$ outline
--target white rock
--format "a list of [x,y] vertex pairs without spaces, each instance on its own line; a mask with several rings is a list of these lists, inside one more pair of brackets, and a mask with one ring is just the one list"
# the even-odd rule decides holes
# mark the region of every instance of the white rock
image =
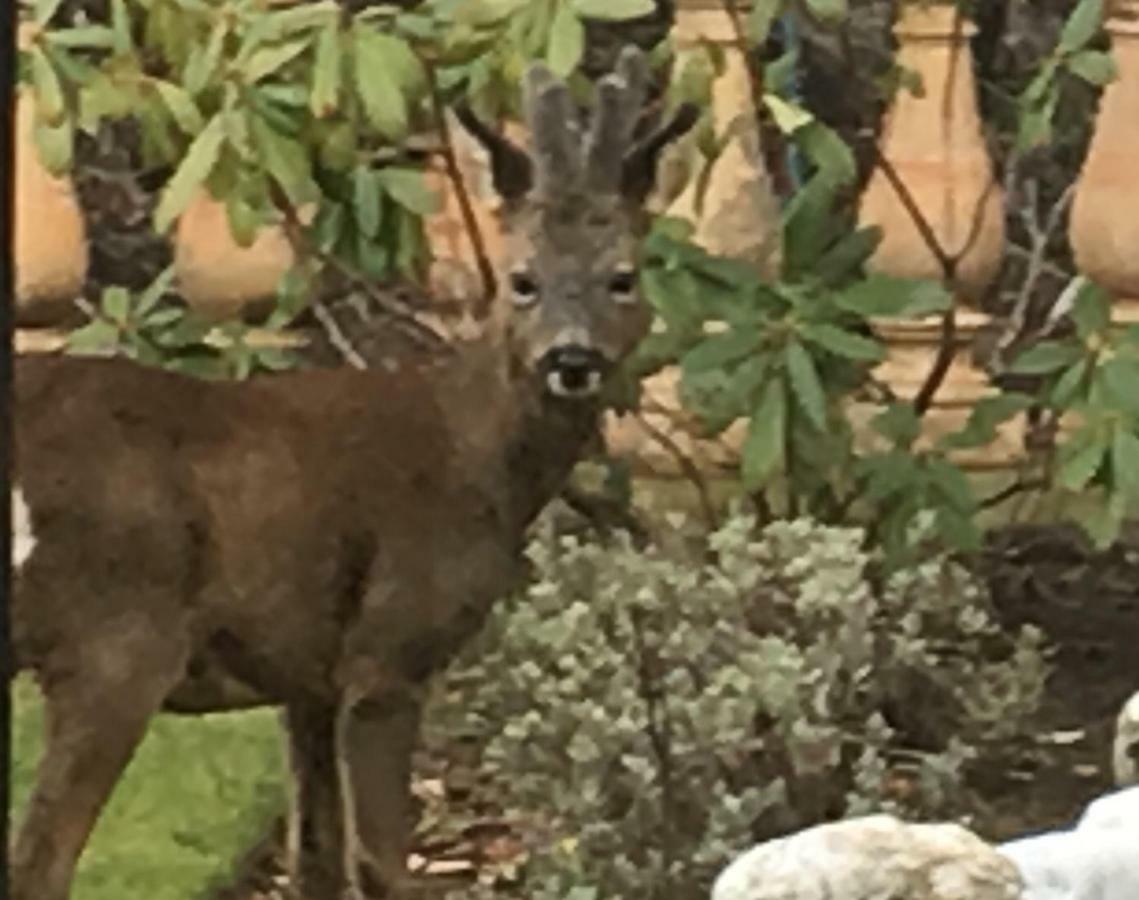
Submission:
[[741,855],[722,872],[712,889],[712,900],[931,900],[1019,900],[1021,884],[1015,867],[985,842],[960,826],[949,824],[908,824],[890,816],[878,815],[823,825],[757,846]]
[[1139,692],[1136,692],[1124,705],[1117,720],[1113,751],[1113,772],[1117,784],[1121,786],[1139,783]]
[[1139,784],[1100,797],[1089,804],[1076,826],[1077,830],[1118,830],[1132,835],[1136,843],[1136,855],[1139,856]]
[[1014,863],[1024,879],[1025,887],[1022,900],[1136,900],[1139,896],[1139,831],[1128,832],[1090,829],[1052,832],[1028,837],[1004,844],[998,848],[999,852]]

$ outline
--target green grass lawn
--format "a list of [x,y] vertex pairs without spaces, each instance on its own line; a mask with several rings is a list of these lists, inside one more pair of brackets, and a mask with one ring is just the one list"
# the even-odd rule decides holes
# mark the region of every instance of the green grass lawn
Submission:
[[[284,807],[283,744],[274,710],[200,717],[156,717],[145,740],[105,810],[80,865],[74,900],[194,900],[227,878],[238,856],[261,834],[271,816]],[[41,704],[36,686],[21,677],[15,687],[13,792],[15,800],[14,823],[18,823],[32,783],[40,749]]]

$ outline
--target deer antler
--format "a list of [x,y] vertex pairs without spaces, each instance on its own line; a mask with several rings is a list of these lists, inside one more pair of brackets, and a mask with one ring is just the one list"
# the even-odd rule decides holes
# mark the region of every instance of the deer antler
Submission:
[[540,196],[550,199],[564,195],[580,184],[582,169],[581,137],[577,111],[567,86],[555,77],[544,64],[534,63],[526,74],[526,109],[531,140],[536,190]]
[[618,192],[621,188],[622,160],[630,142],[640,114],[647,88],[648,70],[644,55],[637,47],[629,46],[624,49],[619,58],[616,72],[601,79],[597,87],[597,101],[586,149],[586,166],[587,182],[590,188],[606,192]]

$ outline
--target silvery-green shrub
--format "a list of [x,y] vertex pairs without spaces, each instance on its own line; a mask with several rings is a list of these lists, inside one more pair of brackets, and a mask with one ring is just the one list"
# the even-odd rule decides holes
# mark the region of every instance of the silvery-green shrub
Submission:
[[753,519],[736,514],[699,548],[676,542],[639,549],[622,537],[602,542],[544,532],[529,545],[534,577],[525,593],[501,603],[480,639],[448,677],[431,715],[434,727],[472,730],[487,741],[484,757],[506,807],[531,813],[549,826],[531,861],[524,895],[537,900],[656,900],[705,897],[714,874],[733,853],[755,841],[817,821],[879,809],[941,817],[967,813],[962,766],[997,741],[1022,736],[1039,702],[1045,670],[1040,635],[1029,628],[1010,636],[997,629],[985,590],[965,568],[944,556],[879,580],[861,529],[827,527],[805,520],[772,523],[758,533]]

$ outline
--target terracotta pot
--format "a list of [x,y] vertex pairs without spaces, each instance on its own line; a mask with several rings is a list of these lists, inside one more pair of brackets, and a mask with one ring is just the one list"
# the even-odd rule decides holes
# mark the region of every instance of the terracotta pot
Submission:
[[[969,40],[976,28],[966,20],[955,37],[955,10],[952,6],[904,4],[894,29],[899,41],[899,64],[920,74],[925,96],[918,98],[904,90],[898,91],[884,121],[880,149],[909,191],[943,248],[952,255],[968,248],[959,264],[957,276],[961,300],[979,300],[1000,269],[1004,242],[1003,196],[982,136]],[[882,168],[874,171],[861,200],[860,220],[863,225],[880,225],[885,236],[870,265],[873,269],[898,276],[941,279],[944,273]]]
[[89,253],[85,224],[71,178],[53,176],[40,160],[33,136],[36,114],[34,96],[25,89],[19,89],[16,102],[14,251],[16,286],[16,322],[21,325],[52,325],[82,291],[87,273]]
[[[954,357],[932,405],[924,416],[917,448],[928,448],[939,438],[960,430],[966,423],[976,403],[999,392],[986,375],[971,363],[971,348],[979,332],[991,318],[974,310],[958,311]],[[874,330],[887,347],[887,357],[874,371],[875,378],[889,385],[899,400],[911,401],[922,388],[939,351],[942,333],[941,316],[933,316],[917,320],[878,319],[873,324]],[[954,451],[949,455],[954,462],[969,470],[991,470],[1011,467],[1023,459],[1023,421],[1015,417],[998,427],[995,440],[983,447]],[[868,424],[882,407],[868,403],[852,403],[847,410],[855,427],[856,443],[861,450],[883,449],[886,443]]]
[[[712,42],[723,50],[725,69],[712,85],[712,120],[718,138],[732,135],[713,164],[698,199],[696,171],[684,190],[668,207],[667,214],[689,219],[697,224],[693,240],[711,252],[750,262],[767,277],[777,276],[781,262],[781,211],[760,148],[746,60],[737,47],[731,20],[718,2],[682,2],[676,13],[673,40],[679,51]],[[679,151],[699,155],[690,141],[680,143]]]
[[1135,150],[1139,137],[1139,1],[1127,0],[1113,4],[1113,16],[1105,23],[1112,40],[1112,51],[1118,67],[1119,77],[1104,89],[1095,130],[1077,185],[1070,216],[1069,233],[1077,267],[1105,288],[1121,297],[1139,298],[1139,218],[1135,213],[1133,198],[1137,184]]
[[294,253],[282,230],[276,227],[264,229],[249,247],[242,247],[232,235],[224,203],[216,201],[203,188],[178,220],[174,238],[174,264],[179,292],[192,307],[208,319],[217,320],[239,317],[257,305],[269,306],[275,297],[281,279],[293,265]]

